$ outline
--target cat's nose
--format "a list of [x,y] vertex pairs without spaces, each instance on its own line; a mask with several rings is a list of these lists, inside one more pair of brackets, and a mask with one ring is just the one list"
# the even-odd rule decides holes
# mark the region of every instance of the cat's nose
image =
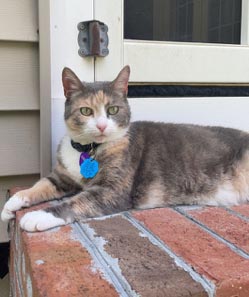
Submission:
[[107,124],[105,123],[99,123],[96,125],[99,130],[99,131],[103,133],[107,126]]

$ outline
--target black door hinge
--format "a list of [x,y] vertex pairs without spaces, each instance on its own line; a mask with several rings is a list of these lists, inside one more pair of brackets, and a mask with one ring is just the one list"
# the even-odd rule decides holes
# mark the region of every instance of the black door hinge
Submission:
[[95,20],[91,20],[93,21],[88,21],[80,22],[78,25],[79,34],[78,35],[78,43],[80,48],[79,48],[78,52],[81,57],[92,56],[96,56],[103,57],[107,56],[109,52],[108,47],[108,42],[109,42],[107,33],[108,31],[108,27],[102,22]]

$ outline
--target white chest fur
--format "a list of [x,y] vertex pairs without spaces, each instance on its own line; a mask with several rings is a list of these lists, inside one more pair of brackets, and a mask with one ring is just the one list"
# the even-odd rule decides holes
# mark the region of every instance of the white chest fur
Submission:
[[71,146],[71,141],[70,137],[66,135],[62,140],[61,145],[60,151],[61,157],[62,162],[65,167],[68,171],[71,176],[78,182],[80,182],[82,179],[82,175],[81,177],[79,163],[80,153]]

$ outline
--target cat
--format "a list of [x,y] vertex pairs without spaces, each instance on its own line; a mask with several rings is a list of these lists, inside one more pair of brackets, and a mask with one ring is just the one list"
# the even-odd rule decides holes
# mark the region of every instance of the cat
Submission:
[[76,220],[112,214],[133,209],[143,209],[186,204],[190,205],[195,204],[201,205],[226,206],[244,203],[249,199],[249,135],[245,132],[229,128],[202,126],[187,124],[178,124],[147,122],[131,122],[131,113],[127,98],[128,83],[130,72],[129,66],[125,66],[120,72],[115,80],[111,82],[97,82],[91,83],[81,82],[74,72],[68,68],[63,69],[62,80],[66,99],[64,117],[67,129],[67,134],[60,143],[57,154],[57,163],[51,174],[37,182],[32,188],[18,192],[6,202],[1,214],[2,220],[7,221],[15,217],[15,212],[19,209],[46,201],[58,200],[45,209],[28,212],[20,219],[21,228],[27,231],[40,231],[74,222]]

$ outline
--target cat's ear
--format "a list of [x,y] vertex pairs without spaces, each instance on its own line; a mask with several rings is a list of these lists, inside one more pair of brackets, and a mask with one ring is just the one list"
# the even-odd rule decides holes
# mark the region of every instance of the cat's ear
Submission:
[[62,81],[64,89],[64,94],[67,99],[70,99],[75,92],[78,92],[83,91],[84,87],[84,85],[83,84],[72,70],[66,67],[65,67],[62,72]]
[[119,73],[117,77],[112,83],[112,85],[113,89],[126,95],[127,95],[128,91],[128,84],[130,73],[130,66],[128,65],[126,65]]

